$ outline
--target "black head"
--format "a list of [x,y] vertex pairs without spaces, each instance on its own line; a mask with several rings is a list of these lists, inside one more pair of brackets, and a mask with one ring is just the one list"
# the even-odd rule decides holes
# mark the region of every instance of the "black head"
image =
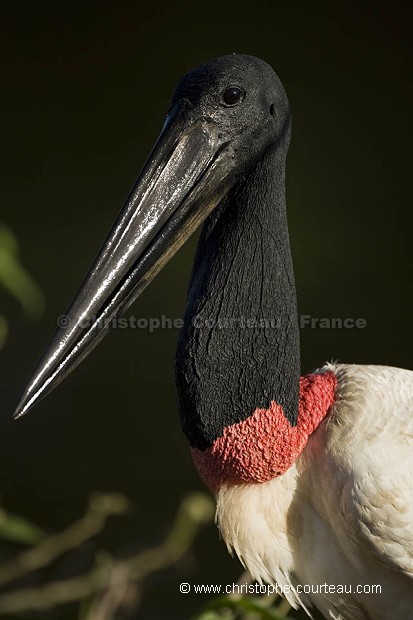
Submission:
[[197,116],[201,115],[210,122],[218,127],[224,139],[228,141],[232,155],[240,173],[244,166],[252,166],[266,149],[283,139],[288,144],[290,125],[290,107],[283,85],[270,65],[256,57],[238,54],[231,54],[214,59],[189,72],[179,81],[172,100],[172,107],[183,100],[189,101]]
[[113,322],[136,298],[191,234],[225,198],[249,168],[253,167],[270,147],[288,144],[290,112],[287,99],[281,83],[269,65],[254,57],[235,54],[215,59],[188,73],[178,84],[163,129],[122,210],[85,280],[66,313],[68,326],[58,329],[30,379],[16,410],[15,417],[23,415],[70,373],[91,351],[108,331]]

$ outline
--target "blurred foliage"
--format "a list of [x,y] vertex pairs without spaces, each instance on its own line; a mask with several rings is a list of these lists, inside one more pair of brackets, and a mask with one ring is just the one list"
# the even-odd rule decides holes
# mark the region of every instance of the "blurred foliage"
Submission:
[[[32,277],[20,261],[19,246],[17,240],[12,231],[2,224],[0,224],[0,285],[21,304],[24,313],[29,320],[33,320],[39,318],[43,312],[44,308],[44,297],[42,292]],[[7,319],[4,315],[0,314],[0,349],[4,347],[8,334],[8,323]]]
[[269,597],[264,595],[256,598],[244,597],[228,596],[217,598],[207,605],[204,611],[193,620],[293,620],[292,616],[287,615],[290,608],[289,603],[283,600],[275,607],[274,603],[279,596]]
[[44,536],[44,532],[38,527],[33,524],[29,521],[17,515],[8,513],[0,507],[0,539],[17,542],[25,544],[37,544]]
[[[0,562],[0,617],[13,619],[37,617],[42,613],[77,603],[78,610],[73,617],[79,620],[123,620],[135,618],[140,605],[143,583],[152,574],[176,565],[190,549],[201,527],[214,521],[214,506],[211,498],[201,493],[193,493],[182,500],[169,533],[159,545],[128,556],[113,556],[105,550],[96,549],[91,569],[62,579],[53,578],[53,566],[59,558],[72,551],[80,552],[83,545],[102,532],[109,517],[127,515],[130,507],[129,501],[119,493],[107,494],[93,494],[84,516],[61,532],[45,535],[38,527],[19,517],[0,510],[0,535],[18,542],[33,545],[28,549],[20,552],[10,559]],[[277,596],[264,596],[251,598],[230,595],[213,599],[193,620],[293,620],[287,615],[290,606],[284,601],[274,606]],[[29,586],[24,583],[28,576],[34,576]],[[46,578],[43,569],[48,569]]]

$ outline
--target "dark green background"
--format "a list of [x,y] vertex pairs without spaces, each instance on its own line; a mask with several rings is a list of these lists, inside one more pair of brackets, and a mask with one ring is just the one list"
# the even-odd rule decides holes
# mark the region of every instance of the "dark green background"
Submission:
[[[174,389],[173,366],[176,331],[115,331],[71,377],[20,423],[10,422],[12,407],[31,369],[97,251],[161,127],[174,84],[183,72],[216,55],[237,51],[264,57],[275,69],[286,87],[293,111],[293,137],[288,163],[288,207],[300,311],[318,317],[365,317],[368,326],[362,330],[303,330],[302,335],[302,364],[304,372],[334,358],[347,362],[411,366],[411,228],[408,222],[411,208],[411,33],[407,2],[313,2],[199,3],[102,2],[17,4],[1,13],[1,220],[13,229],[21,243],[23,260],[46,293],[47,307],[42,321],[28,325],[17,303],[0,290],[1,311],[11,319],[10,339],[1,355],[0,492],[3,504],[52,529],[64,526],[82,512],[89,493],[96,489],[121,490],[133,500],[137,511],[124,525],[114,524],[105,543],[115,549],[135,539],[142,545],[156,543],[165,531],[184,492],[201,487],[179,428]],[[141,615],[146,620],[189,616],[204,600],[178,595],[178,583],[230,583],[241,572],[238,562],[229,558],[213,527],[201,536],[193,558],[180,565],[175,578],[157,577],[148,588]],[[188,243],[130,310],[136,317],[182,317],[186,286],[196,239]]]

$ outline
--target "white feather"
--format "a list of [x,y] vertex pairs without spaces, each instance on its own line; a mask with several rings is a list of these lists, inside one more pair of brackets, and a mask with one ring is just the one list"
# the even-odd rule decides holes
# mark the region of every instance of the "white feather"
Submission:
[[[296,588],[298,584],[316,587],[325,583],[351,587],[353,592],[340,595],[326,592],[302,594],[293,591],[285,596],[294,607],[315,605],[327,618],[339,620],[411,620],[413,612],[413,372],[384,366],[326,365],[320,372],[331,370],[337,374],[338,382],[336,401],[329,416],[311,437],[303,453],[284,475],[262,484],[223,487],[217,495],[217,517],[221,533],[228,547],[236,553],[255,579]],[[356,587],[365,585],[381,585],[381,593],[356,592]]]

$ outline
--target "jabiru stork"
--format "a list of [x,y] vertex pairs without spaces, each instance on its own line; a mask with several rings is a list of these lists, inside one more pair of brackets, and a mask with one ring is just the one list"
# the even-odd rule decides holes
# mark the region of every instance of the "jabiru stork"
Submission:
[[[176,379],[182,426],[201,477],[216,495],[218,527],[230,551],[234,551],[256,580],[279,583],[293,607],[318,608],[326,618],[349,620],[411,619],[413,606],[413,372],[384,366],[329,364],[300,378],[299,330],[294,279],[287,224],[285,193],[285,169],[291,123],[290,108],[283,86],[270,66],[258,58],[236,54],[219,57],[191,71],[179,81],[160,135],[100,253],[67,312],[67,327],[58,329],[23,393],[14,417],[22,416],[71,372],[86,357],[108,331],[114,319],[130,305],[190,235],[204,221],[189,287],[184,326],[180,333],[176,359]],[[382,592],[365,592],[364,584],[378,584]]]

